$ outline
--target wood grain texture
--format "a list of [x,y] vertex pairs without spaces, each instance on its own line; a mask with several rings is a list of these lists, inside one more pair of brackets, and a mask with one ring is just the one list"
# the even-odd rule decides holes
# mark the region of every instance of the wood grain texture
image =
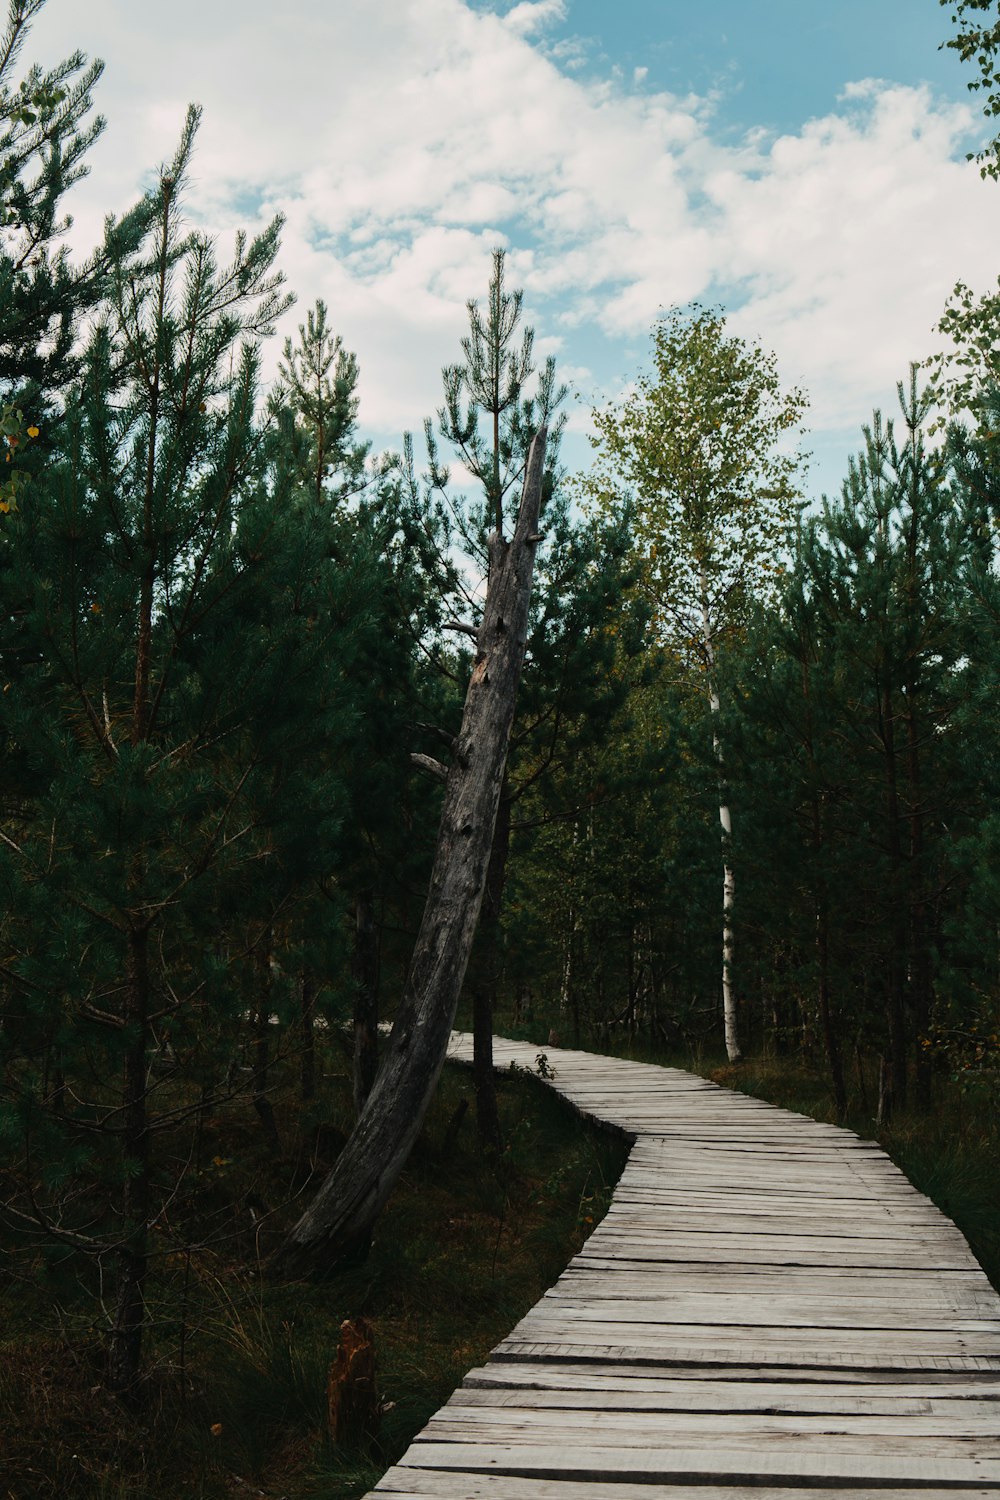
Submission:
[[[870,1141],[726,1090],[682,1071],[494,1039],[495,1065],[535,1071],[540,1050],[554,1076],[545,1081],[583,1116],[626,1133],[634,1144],[608,1214],[563,1274],[436,1415],[370,1495],[406,1500],[804,1500],[807,1495],[920,1500],[1000,1495],[1000,1302],[958,1231]],[[471,1037],[455,1034],[449,1055],[471,1063]]]

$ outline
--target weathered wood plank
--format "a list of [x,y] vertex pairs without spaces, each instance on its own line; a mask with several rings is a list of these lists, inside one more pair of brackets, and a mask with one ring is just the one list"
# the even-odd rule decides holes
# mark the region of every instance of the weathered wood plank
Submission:
[[[539,1479],[421,1469],[398,1465],[389,1470],[372,1493],[398,1500],[526,1500],[717,1500],[816,1500],[816,1488],[726,1486],[724,1490],[704,1486],[616,1483],[612,1492],[602,1483]],[[853,1500],[865,1500],[869,1494],[877,1494],[879,1500],[915,1500],[915,1490],[879,1487],[877,1491],[861,1490],[852,1482],[849,1487],[823,1488],[824,1497],[851,1496]],[[921,1500],[996,1500],[995,1491],[983,1488],[943,1489],[922,1487],[918,1493]]]
[[592,1389],[541,1388],[529,1383],[504,1390],[489,1380],[480,1385],[467,1380],[447,1405],[491,1408],[512,1407],[539,1410],[570,1410],[602,1413],[615,1411],[657,1413],[684,1413],[707,1412],[730,1416],[739,1412],[757,1412],[775,1416],[813,1415],[822,1418],[853,1416],[881,1417],[896,1422],[901,1416],[937,1419],[945,1432],[957,1434],[969,1422],[996,1438],[1000,1425],[1000,1417],[995,1400],[981,1400],[965,1391],[961,1396],[960,1414],[956,1417],[955,1399],[907,1394],[885,1395],[886,1390],[905,1392],[907,1388],[875,1387],[860,1395],[851,1387],[823,1387],[811,1393],[797,1386],[748,1382],[743,1390],[737,1382],[656,1382],[658,1389],[625,1389],[605,1383]]
[[711,1410],[725,1409],[725,1402],[732,1402],[731,1410],[746,1409],[746,1403],[762,1402],[771,1407],[786,1401],[822,1399],[838,1403],[855,1399],[902,1400],[972,1400],[992,1403],[1000,1424],[1000,1375],[950,1375],[938,1369],[928,1377],[900,1379],[865,1372],[854,1373],[815,1371],[764,1373],[757,1367],[740,1376],[703,1366],[655,1371],[646,1366],[613,1365],[599,1366],[581,1363],[493,1361],[470,1372],[460,1390],[487,1388],[500,1390],[530,1387],[540,1391],[553,1390],[564,1393],[580,1390],[665,1393],[669,1396],[712,1403]]
[[649,1297],[595,1297],[591,1302],[560,1289],[548,1292],[537,1306],[549,1309],[555,1317],[568,1316],[577,1322],[608,1320],[626,1324],[687,1325],[770,1328],[775,1325],[785,1329],[818,1330],[837,1328],[868,1332],[879,1331],[987,1333],[1000,1334],[1000,1318],[981,1318],[946,1307],[926,1309],[912,1303],[890,1308],[877,1302],[857,1299],[848,1304],[828,1298],[799,1303],[777,1296],[764,1299],[742,1298],[720,1293],[717,1299],[678,1296],[668,1301]]
[[886,1481],[897,1486],[933,1483],[946,1486],[964,1483],[987,1488],[1000,1484],[1000,1460],[970,1457],[890,1454],[867,1452],[802,1450],[760,1451],[732,1446],[673,1448],[653,1444],[634,1448],[583,1442],[567,1447],[513,1441],[498,1447],[457,1442],[440,1443],[417,1440],[404,1457],[406,1466],[535,1477],[598,1481],[612,1484],[628,1479],[645,1483],[705,1483],[722,1479],[731,1484],[751,1484],[776,1478],[806,1486],[817,1483]]
[[658,1443],[730,1440],[741,1445],[753,1438],[825,1446],[828,1439],[879,1437],[879,1451],[920,1451],[918,1441],[929,1451],[968,1456],[968,1439],[977,1439],[977,1454],[1000,1459],[1000,1435],[996,1410],[953,1411],[944,1416],[910,1413],[901,1422],[900,1413],[820,1412],[718,1412],[639,1409],[608,1404],[588,1408],[548,1405],[536,1408],[527,1403],[492,1405],[488,1402],[468,1403],[463,1396],[452,1398],[429,1422],[422,1435],[429,1441],[447,1440],[451,1435],[465,1441],[473,1430],[486,1434],[490,1441],[524,1440],[557,1441],[594,1433],[594,1410],[601,1410],[600,1437],[634,1445],[654,1440]]
[[492,1353],[494,1359],[580,1360],[629,1363],[671,1367],[701,1363],[720,1366],[736,1366],[743,1370],[806,1370],[810,1368],[901,1372],[905,1371],[958,1370],[1000,1373],[1000,1355],[903,1353],[870,1347],[863,1350],[817,1348],[811,1361],[806,1358],[802,1349],[780,1344],[764,1348],[756,1338],[736,1343],[724,1343],[721,1337],[717,1343],[697,1342],[688,1339],[641,1346],[635,1341],[613,1343],[527,1340],[520,1342],[508,1338]]

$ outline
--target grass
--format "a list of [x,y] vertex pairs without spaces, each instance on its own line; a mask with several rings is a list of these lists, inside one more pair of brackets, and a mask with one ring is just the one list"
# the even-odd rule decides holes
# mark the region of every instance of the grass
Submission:
[[[212,1500],[250,1494],[286,1500],[350,1500],[367,1492],[474,1364],[479,1363],[557,1276],[603,1214],[627,1153],[621,1140],[587,1126],[536,1081],[512,1074],[500,1080],[499,1095],[506,1150],[501,1160],[482,1155],[471,1108],[456,1136],[455,1111],[473,1096],[470,1072],[450,1065],[404,1176],[383,1216],[367,1263],[326,1283],[278,1283],[261,1274],[261,1264],[281,1233],[281,1224],[260,1233],[239,1220],[248,1195],[264,1199],[301,1180],[306,1157],[321,1172],[349,1124],[347,1080],[334,1078],[319,1110],[280,1121],[287,1151],[280,1161],[264,1162],[252,1118],[215,1122],[206,1154],[209,1166],[192,1180],[188,1213],[218,1227],[228,1203],[234,1225],[212,1251],[158,1257],[150,1289],[150,1391],[141,1419],[130,1417],[102,1391],[98,1331],[101,1312],[85,1273],[65,1259],[34,1265],[34,1281],[8,1282],[0,1365],[0,1495],[6,1500]],[[326,1382],[343,1318],[366,1316],[375,1328],[379,1385],[386,1408],[378,1441],[368,1448],[333,1447],[327,1438]],[[335,1122],[317,1130],[318,1117]]]

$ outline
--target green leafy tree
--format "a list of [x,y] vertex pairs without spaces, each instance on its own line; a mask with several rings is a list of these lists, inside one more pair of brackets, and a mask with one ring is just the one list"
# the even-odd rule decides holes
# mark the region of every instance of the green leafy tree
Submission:
[[[401,465],[390,456],[371,460],[370,445],[357,439],[359,364],[330,328],[326,306],[320,300],[299,328],[297,341],[287,340],[272,405],[287,412],[292,422],[293,467],[324,521],[325,546],[345,578],[365,571],[367,595],[365,612],[357,617],[351,655],[353,688],[365,699],[365,714],[355,725],[351,746],[338,767],[349,805],[335,885],[350,912],[355,1040],[354,1099],[359,1110],[372,1086],[377,1068],[378,1002],[384,929],[405,926],[399,906],[402,892],[418,884],[433,841],[433,829],[418,837],[425,809],[417,807],[409,751],[414,725],[434,716],[424,701],[428,682],[418,668],[419,644],[427,632],[427,611],[420,549],[413,541],[418,529]],[[313,1045],[311,1020],[317,992],[315,974],[302,973],[305,1077],[311,1074]]]
[[[982,106],[983,115],[993,123],[1000,115],[1000,10],[996,0],[938,0],[947,9],[956,32],[943,46],[956,51],[963,63],[973,62],[979,71],[979,76],[968,83],[969,91],[986,94]],[[1000,133],[980,152],[968,157],[980,163],[982,177],[1000,177]]]
[[711,711],[718,776],[724,871],[722,992],[727,1051],[732,1061],[740,1056],[735,988],[735,873],[731,858],[732,822],[719,729],[718,654],[745,615],[747,602],[772,593],[779,568],[778,556],[796,508],[795,479],[801,460],[787,440],[800,421],[807,401],[800,391],[782,392],[773,355],[728,333],[721,313],[696,307],[670,311],[653,332],[654,374],[640,376],[634,394],[620,404],[595,413],[597,462],[586,488],[593,500],[604,506],[627,485],[634,492],[634,536],[641,583],[662,637],[683,653],[702,680]]
[[[998,357],[998,330],[1000,326],[1000,288],[977,295],[965,282],[958,281],[937,329],[951,341],[951,347],[928,361],[935,397],[953,416],[970,411],[978,427],[993,442],[997,435],[987,422],[988,392],[1000,386],[1000,361]],[[996,0],[939,0],[950,12],[957,33],[943,45],[956,51],[963,62],[973,62],[980,75],[967,84],[972,92],[984,92],[983,114],[992,122],[1000,116],[1000,12]],[[996,135],[982,151],[969,157],[979,161],[982,177],[1000,178],[1000,135]]]

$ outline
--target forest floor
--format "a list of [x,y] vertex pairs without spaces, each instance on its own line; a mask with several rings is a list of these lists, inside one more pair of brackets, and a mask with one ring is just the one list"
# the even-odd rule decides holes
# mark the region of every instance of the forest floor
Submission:
[[[628,1152],[623,1140],[582,1123],[562,1102],[525,1076],[504,1075],[498,1088],[506,1149],[502,1158],[484,1156],[477,1142],[470,1072],[449,1065],[417,1148],[382,1220],[370,1257],[363,1266],[323,1284],[271,1282],[259,1270],[266,1250],[249,1227],[199,1256],[165,1256],[150,1291],[152,1380],[143,1416],[130,1418],[103,1393],[97,1349],[102,1308],[85,1276],[69,1261],[39,1259],[29,1279],[4,1278],[0,1348],[0,1495],[6,1500],[215,1500],[237,1495],[286,1500],[349,1500],[366,1492],[459,1383],[541,1296],[602,1217]],[[363,1316],[373,1323],[384,1412],[378,1443],[366,1451],[332,1447],[327,1434],[327,1377],[343,1319]],[[197,1185],[208,1211],[277,1194],[295,1167],[289,1155],[263,1167],[250,1109],[247,1120],[220,1124]],[[312,1140],[314,1167],[333,1154],[350,1121],[348,1080],[336,1078],[303,1118],[281,1121],[283,1142]]]

